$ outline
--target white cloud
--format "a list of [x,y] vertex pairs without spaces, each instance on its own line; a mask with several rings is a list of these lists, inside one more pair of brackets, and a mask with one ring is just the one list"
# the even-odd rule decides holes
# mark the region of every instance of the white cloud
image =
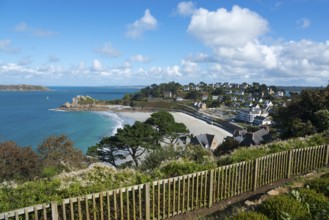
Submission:
[[222,7],[216,11],[209,11],[206,9],[201,8],[195,11],[192,17],[188,28],[188,32],[200,39],[207,45],[212,46],[230,46],[228,47],[243,46],[249,42],[254,40],[268,31],[268,22],[256,13],[248,9],[237,6],[233,6],[232,11],[228,11]]
[[120,51],[112,47],[111,43],[107,42],[109,43],[104,43],[104,45],[100,48],[96,49],[95,52],[104,56],[109,57],[117,57],[121,55]]
[[30,27],[26,22],[22,22],[18,24],[17,24],[14,29],[17,32],[23,32],[30,33],[35,36],[38,37],[49,37],[57,35],[57,33],[52,31],[46,30],[40,28],[36,28]]
[[136,39],[142,36],[145,31],[154,30],[157,28],[157,22],[156,18],[152,16],[150,10],[148,9],[146,9],[144,13],[143,17],[142,17],[134,22],[134,23],[128,25],[128,29],[126,33],[126,36],[133,39]]
[[94,59],[93,62],[92,69],[96,71],[101,71],[102,69],[102,65],[101,61],[100,61],[96,59]]
[[186,60],[184,58],[181,62],[182,70],[183,73],[189,75],[193,74],[191,75],[198,74],[196,73],[200,72],[200,70],[197,63],[194,62],[190,60]]
[[131,61],[136,62],[146,63],[149,62],[149,58],[139,54],[135,55],[130,58]]
[[195,12],[196,8],[193,2],[189,1],[190,2],[181,2],[177,5],[177,9],[176,9],[178,14],[183,16],[187,16],[191,15]]
[[17,54],[21,51],[19,50],[21,49],[13,47],[11,44],[11,40],[7,39],[3,39],[5,40],[0,40],[0,52],[8,53],[9,54]]
[[311,20],[307,18],[303,18],[299,20],[298,19],[297,24],[302,28],[306,28],[310,27],[311,23]]

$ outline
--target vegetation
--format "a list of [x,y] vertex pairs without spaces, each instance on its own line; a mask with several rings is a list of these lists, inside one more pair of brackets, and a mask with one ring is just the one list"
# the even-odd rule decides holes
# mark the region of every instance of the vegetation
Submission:
[[174,97],[180,94],[180,91],[182,86],[178,83],[172,82],[168,82],[170,83],[163,83],[159,85],[153,84],[152,85],[142,89],[138,92],[136,93],[132,96],[132,100],[136,101],[139,100],[144,100],[150,98],[148,97],[159,98],[164,96],[164,92],[171,92],[173,97]]
[[[287,150],[316,146],[327,144],[329,144],[329,131],[316,134],[302,138],[294,138],[287,140],[283,141],[279,140],[268,144],[250,147],[239,147],[234,150],[229,154],[222,156],[221,154],[218,160],[218,165],[225,165],[239,162],[252,160],[260,157],[279,152]],[[217,153],[220,149],[216,151]]]
[[311,90],[303,90],[300,95],[293,95],[291,102],[287,103],[287,107],[282,107],[278,109],[274,115],[274,118],[277,123],[278,128],[281,129],[281,134],[282,138],[301,137],[319,132],[322,132],[328,129],[329,123],[329,87],[328,85],[325,89]]
[[52,136],[44,140],[42,144],[38,146],[37,152],[34,152],[31,147],[22,147],[13,142],[8,142],[0,143],[0,178],[1,182],[14,180],[21,181],[31,180],[37,177],[50,177],[64,170],[68,171],[80,169],[86,167],[87,163],[87,160],[81,151],[74,148],[73,142],[63,135],[61,136]]
[[235,215],[231,218],[234,220],[268,220],[269,218],[265,215],[264,214],[251,211],[252,212],[241,212],[236,215]]
[[141,159],[145,153],[149,153],[153,150],[160,150],[160,143],[167,143],[167,141],[172,144],[176,142],[182,136],[187,136],[188,131],[185,125],[181,123],[176,123],[173,117],[170,113],[163,111],[152,114],[150,118],[145,123],[137,122],[133,125],[125,125],[123,129],[119,129],[115,135],[111,137],[105,137],[97,144],[89,148],[87,152],[87,155],[95,157],[102,161],[107,162],[117,167],[121,164],[124,166],[129,166],[133,163],[137,168],[140,164]]
[[49,91],[49,89],[47,87],[35,85],[27,85],[21,84],[23,85],[0,85],[0,91]]
[[261,206],[259,211],[267,216],[271,219],[311,219],[311,216],[306,205],[300,202],[294,198],[288,195],[278,195],[280,196],[275,196],[270,198],[264,202]]
[[33,151],[31,147],[19,147],[16,143],[12,142],[5,142],[0,144],[0,180],[11,180],[15,179],[24,180],[31,180],[40,173],[40,163],[37,154]]
[[81,150],[75,148],[72,141],[65,135],[59,136],[50,136],[40,144],[37,148],[37,152],[40,160],[44,168],[54,167],[61,171],[62,170],[74,170],[81,169],[87,165],[83,163],[87,161]]

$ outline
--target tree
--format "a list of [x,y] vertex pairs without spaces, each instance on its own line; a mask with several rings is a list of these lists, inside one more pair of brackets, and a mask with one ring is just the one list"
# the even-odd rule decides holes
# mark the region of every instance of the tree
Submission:
[[144,123],[138,122],[133,125],[126,125],[122,128],[117,130],[117,132],[114,136],[110,137],[106,137],[102,139],[99,143],[94,146],[90,147],[87,152],[88,155],[95,157],[102,161],[107,162],[116,167],[120,165],[119,163],[126,165],[134,163],[137,168],[140,164],[141,158],[145,152],[158,148],[159,146],[156,142],[157,132],[149,125]]
[[155,149],[160,146],[156,142],[157,134],[149,124],[144,123],[136,121],[134,125],[125,125],[123,129],[118,129],[116,135],[115,134],[116,140],[115,145],[121,150],[123,150],[126,154],[126,160],[129,155],[134,162],[136,167],[139,165],[141,157],[146,151],[150,150]]
[[185,99],[197,100],[201,100],[202,96],[203,95],[199,92],[197,91],[192,91],[188,93],[185,97]]
[[223,155],[226,154],[230,153],[235,149],[239,147],[239,142],[237,141],[232,137],[228,136],[229,137],[226,137],[222,143],[215,149],[214,154],[214,155],[218,157]]
[[315,118],[315,124],[319,132],[325,131],[325,130],[329,129],[329,111],[326,109],[322,109],[318,111],[317,110],[314,114]]
[[31,147],[22,147],[18,146],[15,142],[10,142],[6,142],[0,143],[0,177],[1,183],[3,180],[22,179],[32,179],[40,174],[40,163],[37,154],[33,151]]
[[292,97],[292,101],[287,104],[287,107],[283,107],[278,109],[273,116],[275,121],[277,122],[277,126],[282,132],[282,137],[286,138],[302,136],[314,133],[317,131],[322,131],[327,128],[326,124],[327,118],[326,110],[329,109],[329,87],[324,89],[312,90],[303,90],[300,95],[296,95]]
[[81,150],[74,148],[73,142],[65,135],[59,136],[51,136],[44,140],[37,148],[37,152],[42,162],[44,167],[56,167],[62,169],[77,169],[81,168],[85,166],[86,158],[83,154]]
[[170,144],[172,144],[176,143],[179,138],[185,136],[189,134],[189,131],[183,123],[176,123],[174,117],[169,112],[163,111],[158,111],[160,112],[153,113],[150,118],[149,117],[145,123],[150,125],[154,127],[158,133],[157,140],[158,141],[166,142],[168,140]]
[[104,137],[100,142],[93,146],[89,147],[86,154],[89,156],[96,158],[101,161],[109,163],[115,167],[119,167],[119,162],[123,162],[126,157],[125,152],[124,154],[124,149],[121,148],[118,143],[118,139],[114,136],[110,136],[112,137]]

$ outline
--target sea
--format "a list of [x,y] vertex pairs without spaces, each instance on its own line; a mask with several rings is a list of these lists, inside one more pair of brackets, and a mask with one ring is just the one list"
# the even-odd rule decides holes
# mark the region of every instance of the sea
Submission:
[[126,124],[132,124],[133,120],[109,111],[99,112],[75,112],[55,111],[55,109],[66,102],[71,102],[73,97],[78,95],[89,96],[101,100],[109,100],[120,99],[127,93],[134,93],[140,90],[141,87],[116,87],[48,87],[51,91],[26,91],[22,92],[0,91],[0,142],[9,141],[14,141],[21,147],[30,146],[35,150],[47,137],[54,135],[66,135],[74,142],[74,146],[80,149],[85,153],[89,147],[98,143],[103,137],[115,134],[116,130]]

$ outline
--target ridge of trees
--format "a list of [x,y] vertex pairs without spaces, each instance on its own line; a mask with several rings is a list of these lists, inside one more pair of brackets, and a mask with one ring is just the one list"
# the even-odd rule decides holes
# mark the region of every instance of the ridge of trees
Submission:
[[322,132],[329,129],[329,84],[326,88],[313,90],[304,90],[299,94],[293,96],[291,102],[288,102],[286,107],[281,107],[277,109],[273,116],[274,119],[277,124],[276,127],[280,129],[281,133],[281,138],[287,139],[293,137],[302,137],[308,135],[314,134],[318,132]]

